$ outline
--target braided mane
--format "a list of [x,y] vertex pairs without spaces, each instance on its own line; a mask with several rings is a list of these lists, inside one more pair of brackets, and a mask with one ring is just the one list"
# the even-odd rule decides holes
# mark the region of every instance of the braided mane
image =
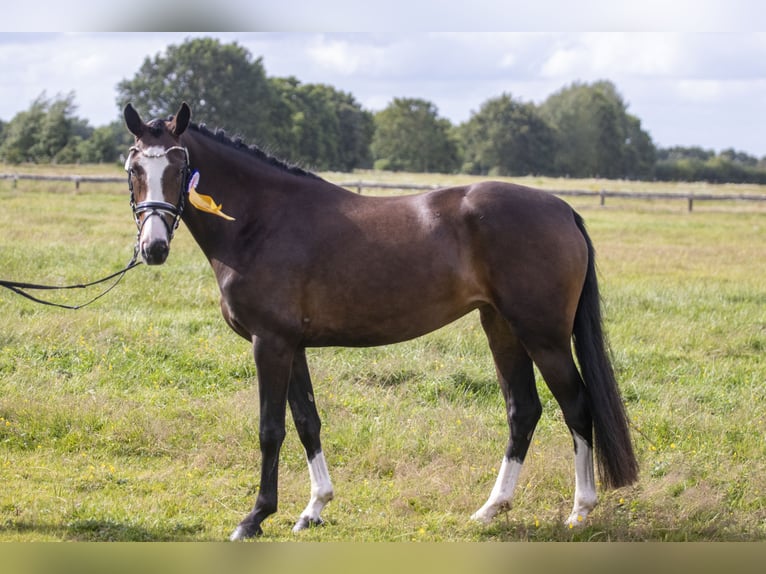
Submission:
[[290,164],[267,153],[255,145],[249,145],[237,136],[233,138],[227,135],[224,130],[220,129],[213,131],[207,128],[205,124],[200,124],[190,123],[187,129],[190,129],[205,137],[211,138],[222,144],[237,150],[245,152],[259,160],[293,175],[303,176],[318,179],[322,179],[314,173],[297,166]]

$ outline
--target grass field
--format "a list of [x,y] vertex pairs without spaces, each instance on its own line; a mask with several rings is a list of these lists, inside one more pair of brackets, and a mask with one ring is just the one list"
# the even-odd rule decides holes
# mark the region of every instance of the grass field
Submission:
[[[323,428],[324,446],[337,496],[324,512],[327,525],[295,536],[289,530],[308,499],[309,483],[303,452],[291,427],[283,450],[280,483],[280,511],[264,524],[264,540],[373,541],[764,540],[766,536],[766,215],[764,204],[704,203],[688,214],[684,202],[615,200],[602,209],[594,198],[572,200],[587,221],[598,253],[607,324],[621,388],[627,401],[642,477],[635,487],[603,493],[585,529],[571,530],[562,526],[573,501],[572,445],[557,406],[542,383],[543,414],[510,512],[486,528],[467,520],[490,494],[508,433],[489,352],[475,314],[419,340],[383,348],[310,350],[309,355]],[[255,502],[259,461],[256,378],[249,346],[230,331],[219,315],[217,286],[204,258],[182,225],[165,266],[136,268],[110,295],[88,308],[73,312],[39,306],[4,290],[0,297],[0,507],[0,541],[81,540],[224,540]],[[122,185],[87,184],[75,195],[71,184],[1,181],[0,186],[0,278],[55,283],[81,282],[113,272],[130,259],[135,231]],[[673,190],[670,185],[521,178],[520,182],[549,188]],[[451,183],[465,177],[368,174],[327,174],[333,181],[398,179],[408,183]],[[118,167],[57,168],[61,173],[120,173]],[[705,192],[766,193],[764,189],[705,186]],[[51,296],[75,304],[91,291]]]

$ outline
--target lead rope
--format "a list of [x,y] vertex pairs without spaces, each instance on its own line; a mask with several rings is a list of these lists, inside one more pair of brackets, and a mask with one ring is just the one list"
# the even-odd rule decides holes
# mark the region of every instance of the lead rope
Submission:
[[[37,303],[64,309],[75,310],[88,306],[104,296],[117,286],[128,271],[141,264],[138,259],[139,247],[137,240],[134,250],[133,255],[129,263],[121,270],[102,278],[88,283],[76,284],[61,286],[45,285],[14,281],[0,280],[0,286],[4,287],[19,295]],[[84,303],[79,305],[69,305],[57,303],[36,297],[26,292],[25,290],[61,290],[82,289],[109,281],[116,277],[117,279],[111,285],[98,295]]]
[[[133,193],[132,180],[128,176],[128,185],[130,193],[130,203],[138,228],[138,233],[131,260],[123,269],[101,279],[87,283],[62,286],[45,285],[23,282],[0,280],[0,287],[4,287],[19,295],[37,303],[64,309],[75,310],[88,306],[104,296],[117,286],[129,270],[134,268],[142,263],[138,260],[139,250],[139,240],[143,224],[138,222],[138,214],[142,211],[149,211],[151,215],[166,212],[173,216],[174,220],[173,224],[168,226],[169,235],[171,239],[175,230],[178,226],[185,203],[185,193],[189,177],[189,155],[187,147],[173,146],[158,154],[149,154],[148,157],[162,157],[172,150],[183,150],[186,156],[186,162],[183,169],[182,186],[178,207],[162,202],[153,202],[149,201],[136,204]],[[80,305],[66,305],[42,299],[29,294],[24,290],[61,290],[82,289],[109,281],[116,277],[115,282],[98,295]],[[127,172],[129,167],[130,155],[138,150],[135,146],[130,148],[130,153],[124,165]],[[165,219],[161,217],[162,221],[167,225]]]

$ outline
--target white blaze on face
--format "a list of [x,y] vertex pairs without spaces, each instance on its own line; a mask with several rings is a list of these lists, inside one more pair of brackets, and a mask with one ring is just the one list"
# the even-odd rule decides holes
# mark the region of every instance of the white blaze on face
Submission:
[[[165,169],[170,165],[165,153],[165,149],[160,146],[147,148],[140,154],[137,162],[143,170],[146,176],[147,194],[145,201],[165,201],[162,190],[162,179]],[[148,245],[156,241],[169,241],[167,226],[159,215],[148,217],[143,227],[140,240],[142,245]]]

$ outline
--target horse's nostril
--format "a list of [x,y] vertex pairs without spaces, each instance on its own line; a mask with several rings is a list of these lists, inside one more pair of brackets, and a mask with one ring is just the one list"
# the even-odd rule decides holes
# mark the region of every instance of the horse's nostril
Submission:
[[164,263],[169,253],[169,244],[165,241],[154,241],[142,247],[142,255],[145,263],[149,265],[156,265]]

